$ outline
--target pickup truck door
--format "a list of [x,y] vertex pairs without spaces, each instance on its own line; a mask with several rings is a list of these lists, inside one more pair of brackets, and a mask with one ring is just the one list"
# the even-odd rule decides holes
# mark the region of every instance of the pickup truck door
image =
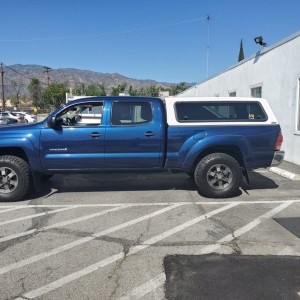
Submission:
[[105,167],[105,155],[104,150],[105,128],[102,124],[103,107],[103,103],[96,102],[77,104],[60,113],[57,118],[61,123],[54,127],[46,127],[41,130],[40,145],[40,157],[42,165],[45,170],[103,170]]
[[150,170],[162,167],[163,135],[163,129],[164,127],[161,116],[162,112],[159,109],[157,103],[144,100],[121,100],[111,102],[111,112],[106,131],[106,140],[105,144],[106,160],[106,169],[145,169]]

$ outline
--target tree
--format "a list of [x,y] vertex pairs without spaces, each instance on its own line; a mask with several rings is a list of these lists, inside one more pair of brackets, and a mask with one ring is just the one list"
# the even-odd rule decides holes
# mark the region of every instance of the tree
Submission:
[[113,96],[117,96],[121,93],[124,93],[125,89],[126,89],[127,85],[126,83],[121,83],[123,84],[118,84],[118,86],[117,87],[113,87],[111,91],[111,95]]
[[181,82],[181,83],[174,85],[170,86],[172,87],[165,89],[170,91],[170,95],[176,95],[182,92],[188,88],[191,87],[184,82]]
[[11,83],[11,101],[12,105],[18,107],[20,103],[20,97],[21,85],[20,85],[14,80],[12,80]]
[[159,95],[159,88],[157,87],[158,86],[152,85],[146,89],[146,96],[154,97],[158,97]]
[[84,95],[89,96],[106,96],[106,94],[105,85],[102,83],[98,84],[91,84],[85,88],[84,93]]
[[238,59],[238,62],[242,61],[244,58],[243,43],[241,38],[240,47]]
[[85,84],[81,82],[82,83],[77,82],[75,85],[74,91],[75,95],[85,95]]
[[32,79],[28,86],[29,93],[32,100],[32,102],[33,106],[37,107],[42,106],[42,87],[40,82],[39,79],[35,78],[32,78]]
[[138,96],[139,94],[137,89],[134,89],[130,84],[129,91],[128,92],[130,96]]
[[44,104],[47,105],[54,105],[55,107],[59,107],[61,104],[65,102],[66,92],[67,94],[68,90],[67,88],[64,84],[52,83],[54,84],[50,84],[43,92],[43,96]]

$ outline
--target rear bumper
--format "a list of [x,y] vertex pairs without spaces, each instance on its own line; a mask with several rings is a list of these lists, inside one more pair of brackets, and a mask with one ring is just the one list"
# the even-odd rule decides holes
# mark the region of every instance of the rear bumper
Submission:
[[284,158],[285,152],[283,151],[275,151],[271,165],[272,166],[276,166],[280,165]]

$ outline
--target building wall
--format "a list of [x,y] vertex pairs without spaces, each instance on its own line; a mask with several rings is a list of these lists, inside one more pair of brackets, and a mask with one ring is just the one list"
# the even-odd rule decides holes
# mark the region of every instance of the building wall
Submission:
[[247,97],[251,96],[251,87],[262,86],[262,97],[268,100],[281,126],[284,138],[282,149],[286,151],[285,159],[300,166],[300,110],[299,106],[300,98],[300,31],[294,35],[286,39],[271,47],[264,48],[251,58],[247,59],[217,75],[193,87],[178,95],[179,97],[188,96],[229,96],[229,93],[236,92],[236,97]]

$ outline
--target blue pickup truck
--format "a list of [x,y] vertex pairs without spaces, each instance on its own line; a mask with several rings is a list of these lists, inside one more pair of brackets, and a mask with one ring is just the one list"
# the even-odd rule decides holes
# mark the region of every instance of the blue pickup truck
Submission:
[[247,171],[279,164],[284,156],[284,152],[280,150],[282,139],[280,126],[267,101],[263,99],[249,98],[228,98],[170,97],[165,99],[142,97],[88,97],[69,102],[50,114],[44,121],[32,124],[1,126],[0,131],[0,201],[16,201],[22,199],[35,187],[39,186],[39,181],[58,173],[163,171],[168,170],[185,172],[193,177],[200,194],[207,197],[221,198],[234,196],[241,185],[243,177],[248,178]]

